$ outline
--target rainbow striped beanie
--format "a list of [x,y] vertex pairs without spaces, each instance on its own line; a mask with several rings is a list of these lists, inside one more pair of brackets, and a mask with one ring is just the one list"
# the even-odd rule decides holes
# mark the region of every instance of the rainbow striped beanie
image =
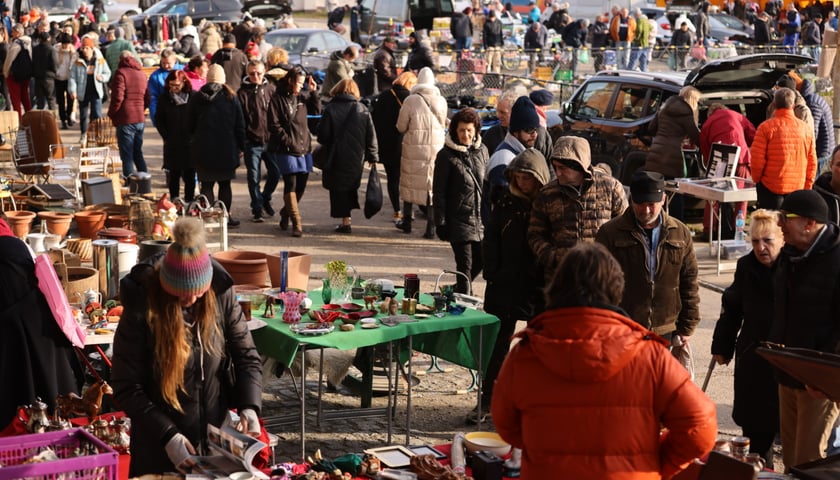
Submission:
[[160,266],[160,282],[162,287],[167,293],[180,298],[203,295],[211,286],[213,271],[209,253],[205,245],[204,227],[199,219],[188,217],[177,220],[172,229],[174,241],[168,248]]

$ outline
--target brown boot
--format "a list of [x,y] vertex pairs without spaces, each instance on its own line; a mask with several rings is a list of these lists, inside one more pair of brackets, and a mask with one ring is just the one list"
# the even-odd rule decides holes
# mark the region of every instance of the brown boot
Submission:
[[291,193],[284,196],[286,211],[291,220],[292,226],[292,237],[300,237],[303,235],[302,226],[302,221],[297,202],[297,197],[296,193]]

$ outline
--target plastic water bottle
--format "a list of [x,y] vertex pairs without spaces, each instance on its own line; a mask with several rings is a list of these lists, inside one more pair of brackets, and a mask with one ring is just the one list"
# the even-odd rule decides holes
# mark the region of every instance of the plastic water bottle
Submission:
[[740,245],[745,243],[745,231],[744,233],[745,225],[745,216],[743,210],[739,210],[735,222],[735,238],[734,236],[735,243]]

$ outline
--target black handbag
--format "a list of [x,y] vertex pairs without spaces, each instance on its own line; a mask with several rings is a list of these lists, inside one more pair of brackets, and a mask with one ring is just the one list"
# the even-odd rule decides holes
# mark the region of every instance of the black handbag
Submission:
[[376,167],[375,163],[371,165],[366,191],[364,210],[365,219],[369,219],[375,215],[381,210],[383,202],[383,196],[381,182]]
[[329,148],[319,144],[315,148],[312,153],[313,166],[323,171],[329,158]]

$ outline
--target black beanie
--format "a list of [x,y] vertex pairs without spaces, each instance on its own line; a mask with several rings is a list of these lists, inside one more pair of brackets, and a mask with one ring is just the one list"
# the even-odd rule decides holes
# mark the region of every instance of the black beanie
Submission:
[[521,96],[515,102],[511,110],[509,126],[509,131],[513,133],[518,131],[534,129],[540,126],[539,116],[536,110],[534,103],[526,96]]

